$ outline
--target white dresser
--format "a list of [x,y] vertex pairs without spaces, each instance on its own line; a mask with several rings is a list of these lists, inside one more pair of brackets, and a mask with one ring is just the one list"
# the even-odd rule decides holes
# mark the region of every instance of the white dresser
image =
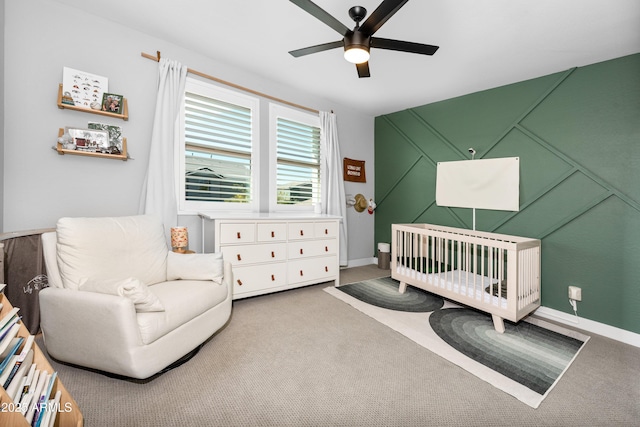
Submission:
[[[280,214],[254,214],[254,216],[238,215],[234,218],[226,216],[222,218],[213,214],[199,213],[203,220],[203,231],[205,219],[212,220],[214,227],[214,252],[223,252],[223,258],[233,264],[234,284],[233,298],[237,299],[329,281],[334,281],[338,286],[339,276],[339,217],[323,215],[303,216],[288,216]],[[203,239],[211,238],[203,234]]]

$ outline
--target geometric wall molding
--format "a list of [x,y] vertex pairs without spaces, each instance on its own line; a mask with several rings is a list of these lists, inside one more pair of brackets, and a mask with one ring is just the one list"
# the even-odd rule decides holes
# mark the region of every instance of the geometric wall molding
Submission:
[[476,210],[476,229],[542,239],[542,305],[556,310],[571,312],[566,296],[568,283],[582,287],[581,316],[640,334],[640,253],[640,72],[640,53],[460,97],[381,116],[375,119],[375,242],[390,242],[391,223],[431,222],[447,226],[472,228],[472,209],[440,207],[435,204],[436,163],[470,159],[469,146],[476,150],[475,158],[520,157],[520,212]]

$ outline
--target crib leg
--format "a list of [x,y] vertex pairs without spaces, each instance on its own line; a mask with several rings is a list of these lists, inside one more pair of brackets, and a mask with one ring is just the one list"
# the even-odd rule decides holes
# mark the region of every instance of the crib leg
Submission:
[[496,331],[501,334],[505,332],[504,319],[494,314],[492,314],[492,317],[494,325]]
[[399,287],[399,293],[404,294],[406,290],[407,286],[405,282],[400,282]]

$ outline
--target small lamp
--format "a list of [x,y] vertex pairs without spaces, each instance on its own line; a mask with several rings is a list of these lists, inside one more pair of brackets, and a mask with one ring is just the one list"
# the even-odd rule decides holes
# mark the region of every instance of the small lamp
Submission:
[[187,227],[171,227],[171,244],[173,251],[179,253],[183,253],[187,252],[186,248],[188,247],[188,236]]

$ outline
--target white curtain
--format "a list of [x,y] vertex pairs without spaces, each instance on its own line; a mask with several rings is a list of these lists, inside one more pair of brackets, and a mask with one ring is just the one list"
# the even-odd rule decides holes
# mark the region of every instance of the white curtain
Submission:
[[158,89],[155,113],[151,139],[148,168],[142,190],[139,213],[153,214],[158,216],[162,219],[167,237],[170,235],[170,227],[177,226],[177,205],[174,168],[175,164],[174,154],[175,152],[179,112],[184,94],[187,72],[187,68],[178,62],[163,58],[159,61],[158,76]]
[[321,143],[325,154],[324,159],[326,170],[325,181],[326,179],[326,186],[322,196],[322,204],[324,212],[330,215],[341,216],[339,235],[340,248],[340,265],[345,267],[348,263],[348,255],[347,251],[348,245],[346,201],[342,169],[342,158],[340,154],[337,127],[337,120],[335,114],[328,112],[320,112],[321,138]]

